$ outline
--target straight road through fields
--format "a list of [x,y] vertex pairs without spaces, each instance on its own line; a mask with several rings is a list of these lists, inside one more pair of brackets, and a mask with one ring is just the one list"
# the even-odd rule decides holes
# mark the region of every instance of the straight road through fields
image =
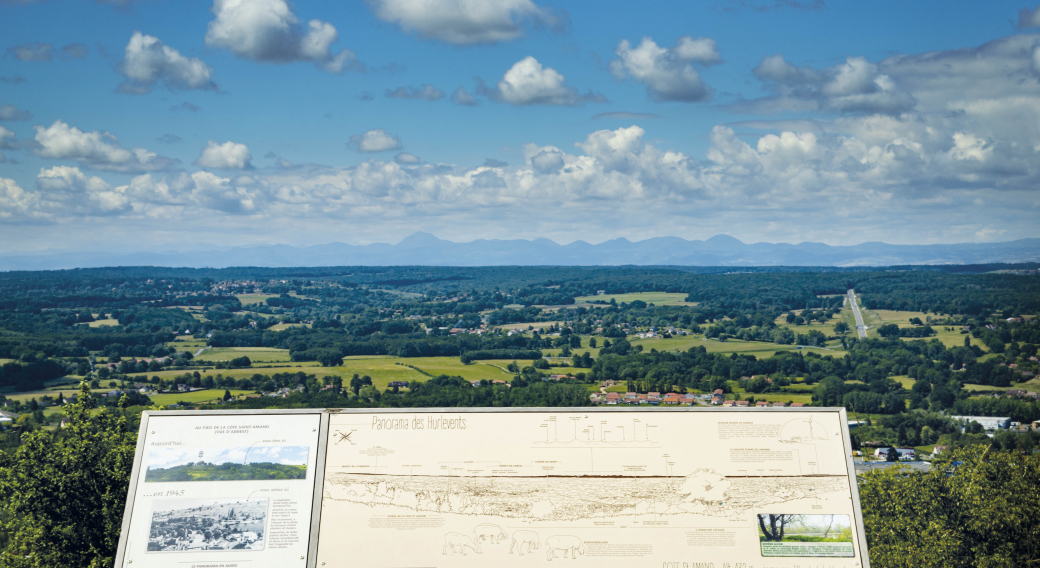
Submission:
[[860,339],[866,339],[866,327],[864,324],[856,299],[854,289],[849,289],[848,292],[849,301],[851,304],[853,309],[856,322],[856,326],[858,333]]

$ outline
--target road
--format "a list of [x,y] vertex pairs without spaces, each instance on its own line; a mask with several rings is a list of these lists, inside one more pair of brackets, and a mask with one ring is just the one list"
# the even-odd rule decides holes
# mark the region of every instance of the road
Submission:
[[860,339],[866,339],[866,330],[867,328],[864,324],[855,296],[854,289],[849,289],[848,292],[849,301],[852,305],[856,322],[856,326],[858,333]]

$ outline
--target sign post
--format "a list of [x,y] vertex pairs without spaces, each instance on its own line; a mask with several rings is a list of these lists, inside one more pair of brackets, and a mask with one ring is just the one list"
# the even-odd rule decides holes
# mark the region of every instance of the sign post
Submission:
[[265,411],[168,411],[144,413],[116,566],[219,568],[349,567],[353,568],[517,566],[559,561],[601,566],[669,568],[870,567],[844,409],[595,408],[269,410]]

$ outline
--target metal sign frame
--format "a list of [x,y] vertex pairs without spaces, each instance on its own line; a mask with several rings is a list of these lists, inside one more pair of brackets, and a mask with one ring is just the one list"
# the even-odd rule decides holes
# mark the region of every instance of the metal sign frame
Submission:
[[870,568],[870,564],[846,411],[844,408],[805,407],[796,409],[791,408],[647,407],[597,407],[532,407],[498,408],[469,407],[463,408],[392,408],[319,409],[188,410],[144,411],[142,415],[126,504],[114,566],[118,568],[133,568],[125,559],[128,535],[132,519],[135,497],[140,482],[150,417],[170,416],[316,415],[320,417],[306,561],[306,568],[320,568],[317,564],[317,554],[327,451],[329,423],[331,414],[410,414],[418,412],[459,414],[538,413],[578,412],[587,413],[682,413],[687,412],[748,414],[777,413],[837,413],[841,427],[840,431],[844,445],[850,493],[854,511],[852,521],[857,529],[860,567]]

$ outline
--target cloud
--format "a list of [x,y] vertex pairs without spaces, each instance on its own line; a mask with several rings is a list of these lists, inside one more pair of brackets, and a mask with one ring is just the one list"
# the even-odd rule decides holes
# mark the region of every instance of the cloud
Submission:
[[542,149],[529,160],[534,170],[542,174],[547,174],[559,172],[564,166],[564,155],[559,149],[551,148]]
[[38,201],[35,195],[22,189],[14,179],[0,177],[0,222],[25,219],[38,216]]
[[[157,173],[96,188],[126,196],[130,205],[121,208],[119,196],[112,196],[113,210],[94,205],[65,209],[42,202],[31,188],[20,191],[6,183],[0,191],[0,224],[30,225],[38,219],[68,220],[70,229],[93,226],[89,219],[72,225],[79,217],[118,214],[121,221],[105,223],[106,234],[161,239],[173,230],[196,242],[246,243],[259,238],[293,239],[301,221],[325,235],[337,232],[356,241],[381,242],[391,236],[425,229],[461,241],[496,232],[517,238],[546,237],[560,241],[624,236],[634,238],[680,234],[691,238],[723,232],[754,240],[953,242],[992,238],[991,229],[1006,230],[1005,239],[1036,236],[1035,219],[1040,207],[1040,86],[1033,65],[1036,36],[1024,34],[965,49],[893,56],[871,64],[917,102],[902,113],[840,111],[782,120],[756,119],[734,125],[718,125],[688,132],[686,138],[705,138],[704,154],[688,155],[670,143],[657,141],[656,125],[629,122],[608,128],[592,127],[569,143],[536,137],[506,141],[523,154],[511,164],[489,160],[477,167],[445,163],[402,163],[403,149],[375,155],[352,167],[299,164],[237,172]],[[863,91],[854,65],[839,81],[837,66],[809,67],[783,65],[783,58],[759,69],[765,83],[792,87],[768,95],[815,105]],[[39,242],[60,244],[67,231],[31,232]],[[86,187],[91,177],[76,178],[66,185]],[[120,149],[118,142],[102,134],[99,142]],[[83,173],[86,150],[64,154],[78,157]],[[392,147],[401,143],[383,131],[381,137]],[[22,239],[28,233],[9,229],[4,235]],[[118,158],[90,157],[91,161],[123,163]],[[497,155],[497,147],[486,147],[483,155]],[[351,141],[360,150],[364,134]]]
[[395,162],[402,165],[412,165],[417,164],[421,162],[420,158],[412,154],[403,152],[397,154],[394,158]]
[[62,57],[68,59],[85,59],[89,53],[89,47],[83,44],[75,43],[71,43],[62,47],[61,50]]
[[434,101],[444,98],[444,92],[428,84],[424,84],[419,87],[399,87],[393,91],[386,89],[385,96],[388,98],[393,98]]
[[453,104],[464,106],[476,106],[477,102],[474,96],[468,92],[466,90],[463,86],[459,86],[452,94],[450,99]]
[[498,82],[494,89],[482,84],[478,91],[495,101],[517,106],[538,105],[576,106],[589,102],[607,102],[605,97],[601,94],[590,92],[582,95],[574,88],[566,85],[564,76],[550,67],[543,67],[533,56],[528,56],[514,64],[505,74],[502,80]]
[[650,119],[658,119],[663,117],[656,114],[650,113],[642,113],[622,111],[615,111],[596,114],[592,118],[593,120],[602,119],[620,119],[627,120]]
[[566,25],[566,16],[539,6],[528,0],[369,0],[368,4],[378,19],[399,25],[406,32],[414,32],[421,37],[439,40],[458,45],[489,44],[514,40],[522,36],[524,22],[560,29]]
[[201,167],[211,169],[252,169],[251,154],[246,145],[229,141],[219,144],[210,139],[194,163]]
[[374,96],[371,93],[367,92],[362,92],[358,97],[359,100],[363,102],[369,102],[374,100]]
[[248,183],[240,185],[234,184],[230,178],[222,178],[211,173],[202,171],[191,175],[193,186],[190,193],[191,199],[196,203],[206,208],[230,214],[248,214],[257,209],[257,192],[248,187]]
[[739,102],[729,107],[737,112],[754,113],[825,111],[833,111],[845,113],[873,113],[896,114],[912,109],[917,102],[910,93],[898,87],[894,79],[880,70],[880,66],[862,57],[847,57],[845,62],[823,69],[795,66],[784,60],[780,54],[765,57],[761,63],[752,70],[754,74],[773,95],[759,99]]
[[26,82],[25,78],[19,75],[14,75],[12,76],[0,76],[0,82],[11,84],[18,84]]
[[0,105],[0,121],[16,121],[31,120],[32,115],[29,111],[21,109],[13,105],[8,104]]
[[349,146],[353,146],[358,152],[367,153],[372,153],[381,152],[399,149],[401,147],[399,139],[395,136],[392,136],[382,129],[371,130],[359,135],[350,136]]
[[37,156],[46,158],[75,160],[93,169],[127,172],[136,172],[165,170],[174,166],[175,160],[161,156],[139,147],[126,149],[121,146],[115,136],[107,132],[84,132],[57,119],[50,127],[34,126],[35,134],[34,138],[39,145],[34,151]]
[[1031,10],[1027,8],[1020,9],[1018,27],[1021,29],[1040,27],[1040,6]]
[[157,137],[157,141],[166,144],[172,144],[180,142],[184,140],[180,137],[172,134],[165,134],[158,138]]
[[503,168],[508,167],[508,163],[503,161],[498,160],[491,158],[486,158],[485,163],[484,161],[483,167],[494,168]]
[[[8,149],[17,148],[18,146],[15,142],[15,134],[4,127],[0,126],[0,149]],[[0,163],[6,162],[7,160],[6,156],[0,151]]]
[[644,37],[639,46],[633,48],[628,40],[621,40],[614,52],[619,58],[610,63],[610,70],[619,81],[631,77],[645,86],[648,97],[655,102],[673,101],[686,102],[698,102],[708,100],[714,92],[702,79],[692,64],[709,65],[721,62],[716,43],[713,39],[684,36],[677,40],[676,45],[671,48],[660,48],[650,37]]
[[7,53],[19,60],[24,61],[51,61],[54,54],[53,44],[45,43],[31,42],[7,48]]
[[121,191],[113,190],[110,185],[99,177],[91,177],[84,174],[76,167],[57,166],[49,169],[41,169],[37,177],[37,183],[41,208],[54,213],[68,214],[74,212],[82,215],[97,216],[117,215],[131,210],[130,199]]
[[148,93],[157,82],[170,90],[214,90],[218,87],[213,81],[213,69],[200,59],[185,57],[177,50],[163,44],[158,38],[135,31],[125,49],[125,56],[119,70],[128,80],[119,87],[120,92],[135,94]]
[[169,106],[169,110],[176,112],[182,110],[194,113],[203,109],[199,106],[186,101],[178,105]]
[[316,19],[309,20],[306,27],[301,25],[292,7],[284,0],[214,0],[213,11],[215,18],[209,25],[205,39],[208,46],[228,49],[238,57],[269,63],[311,62],[327,72],[338,74],[345,70],[364,71],[364,65],[358,61],[355,52],[345,49],[333,53],[331,46],[338,41],[338,32],[332,24]]

